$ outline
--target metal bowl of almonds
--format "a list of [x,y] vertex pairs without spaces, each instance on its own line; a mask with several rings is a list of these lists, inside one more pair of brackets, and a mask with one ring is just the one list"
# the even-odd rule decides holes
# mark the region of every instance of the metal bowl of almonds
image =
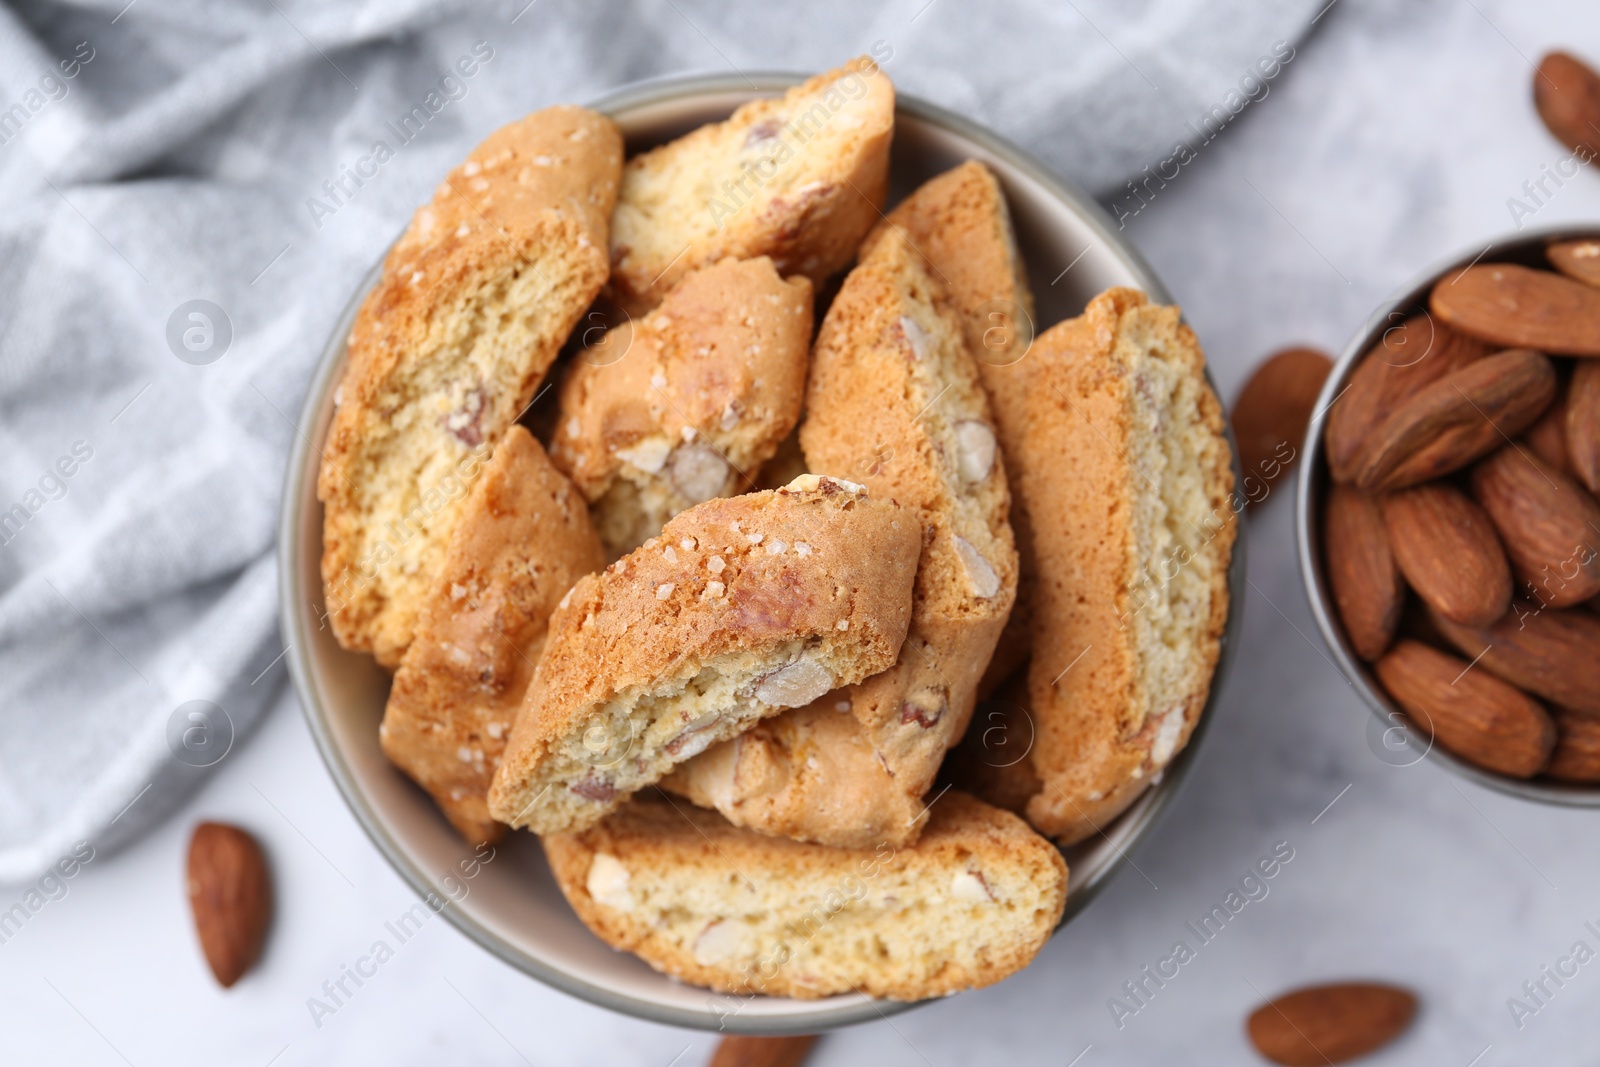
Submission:
[[1297,491],[1297,536],[1302,575],[1313,614],[1342,672],[1375,713],[1368,740],[1381,759],[1399,767],[1428,759],[1502,793],[1551,804],[1600,807],[1600,229],[1569,226],[1515,235],[1432,268],[1376,312],[1340,356],[1317,401]]

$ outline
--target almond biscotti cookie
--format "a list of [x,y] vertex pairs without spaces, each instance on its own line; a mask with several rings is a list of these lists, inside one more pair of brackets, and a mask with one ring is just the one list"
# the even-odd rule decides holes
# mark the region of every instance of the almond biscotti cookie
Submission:
[[607,944],[634,952],[653,968],[684,981],[728,993],[817,998],[856,990],[874,997],[913,1001],[991,985],[1029,965],[1063,913],[1068,872],[1060,853],[1015,816],[952,790],[935,804],[927,829],[913,846],[840,849],[779,839],[735,827],[715,813],[642,794],[593,829],[543,839],[555,880],[584,923]]
[[921,536],[915,514],[842,480],[806,476],[784,489],[709,501],[678,515],[653,539],[600,574],[582,578],[551,617],[549,637],[488,799],[494,818],[541,833],[583,829],[616,807],[627,795],[658,780],[677,764],[767,718],[892,665],[904,639]]
[[[801,441],[809,469],[859,477],[875,498],[896,500],[918,518],[924,537],[908,635],[894,668],[759,726],[723,752],[706,754],[664,784],[700,803],[714,806],[737,825],[826,844],[857,847],[885,840],[896,845],[914,841],[924,822],[923,799],[944,755],[966,729],[977,688],[1016,593],[1017,560],[1007,516],[1009,497],[988,406],[956,312],[903,235],[890,231],[848,277],[826,316],[815,347]],[[854,728],[860,739],[841,742]]]
[[[1029,439],[1026,431],[1027,353],[1034,337],[1034,303],[1003,190],[992,171],[979,161],[970,160],[921,185],[882,220],[864,242],[862,259],[886,232],[903,232],[912,248],[923,256],[929,271],[943,283],[960,317],[983,385],[989,397],[1000,448],[1009,469]],[[982,687],[986,691],[994,688],[1027,659],[1031,641],[1030,576],[1036,573],[1026,497],[1013,479],[1010,518],[1015,535],[1022,573],[1014,606]]]
[[653,312],[610,330],[604,340],[578,355],[563,385],[550,458],[592,501],[595,523],[612,559],[637,547],[680,511],[704,501],[753,488],[753,476],[797,422],[803,401],[812,325],[811,284],[804,278],[782,279],[768,257],[725,261],[686,274]]
[[431,200],[416,211],[410,224],[385,258],[385,268],[399,273],[425,253],[450,237],[463,238],[485,233],[514,234],[553,207],[582,217],[579,240],[592,242],[600,234],[599,247],[604,248],[619,183],[622,148],[619,132],[610,119],[581,106],[560,105],[542,109],[494,131],[439,183]]
[[537,113],[497,134],[446,182],[434,204],[420,211],[361,308],[348,341],[347,368],[335,395],[336,409],[324,448],[317,493],[325,508],[322,569],[328,618],[343,647],[371,652],[387,668],[399,665],[476,472],[503,430],[518,418],[567,335],[606,280],[607,223],[621,169],[621,136],[609,118],[565,106]]
[[496,841],[505,827],[488,816],[487,792],[544,643],[547,621],[558,602],[581,576],[603,568],[605,560],[581,494],[549,463],[542,448],[525,428],[515,424],[505,432],[466,501],[412,641],[394,678],[379,735],[384,754],[432,795],[453,826],[471,843]]
[[1135,800],[1186,743],[1206,703],[1229,609],[1228,569],[1238,525],[1231,501],[1233,477],[1221,406],[1206,379],[1204,353],[1176,307],[1155,306],[1138,290],[1112,289],[1093,299],[1083,314],[1040,335],[1032,352],[1034,383],[1029,399],[1031,439],[1011,473],[1027,497],[1039,564],[1028,692],[1036,739],[1027,763],[1042,785],[1028,802],[1027,817],[1040,831],[1070,845],[1097,832]]
[[739,258],[770,256],[784,275],[801,274],[817,283],[847,265],[878,216],[887,192],[889,150],[894,118],[894,91],[889,77],[863,56],[838,69],[812,78],[776,99],[757,99],[738,109],[726,122],[710,124],[627,162],[612,229],[613,288],[619,300],[634,314],[654,306],[685,273],[730,255]]

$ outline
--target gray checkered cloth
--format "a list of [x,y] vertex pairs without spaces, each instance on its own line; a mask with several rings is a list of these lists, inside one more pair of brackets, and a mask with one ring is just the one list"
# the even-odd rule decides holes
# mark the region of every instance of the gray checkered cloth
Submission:
[[[351,291],[445,171],[492,128],[549,103],[587,100],[631,80],[686,71],[821,70],[872,48],[900,87],[995,127],[1063,174],[1111,198],[1128,178],[1203,135],[1203,118],[1253,90],[1259,61],[1302,34],[1322,4],[1306,0],[1020,3],[907,0],[872,12],[846,0],[726,9],[707,0],[620,3],[271,0],[261,3],[83,1],[0,12],[0,431],[0,882],[27,879],[84,839],[109,849],[160,818],[246,734],[283,680],[273,549],[284,463],[312,365]],[[392,152],[359,185],[347,177],[381,140]],[[429,116],[416,136],[398,138],[391,124],[421,106]]]

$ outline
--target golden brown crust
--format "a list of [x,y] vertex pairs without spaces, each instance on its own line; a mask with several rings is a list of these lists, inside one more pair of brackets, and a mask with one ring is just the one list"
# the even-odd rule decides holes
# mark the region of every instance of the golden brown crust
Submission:
[[[1015,466],[1014,456],[1027,447],[1026,416],[1027,353],[1034,339],[1035,310],[1024,263],[1018,250],[1005,197],[996,176],[981,161],[969,160],[921,185],[873,229],[859,254],[863,260],[886,233],[898,229],[943,285],[960,317],[989,402],[1007,468]],[[1037,572],[1023,487],[1012,483],[1010,519],[1021,564],[1017,598],[979,690],[991,692],[1027,659],[1031,643],[1031,575]]]
[[636,313],[652,307],[686,272],[721,259],[770,256],[784,275],[801,274],[818,283],[850,262],[862,238],[878,219],[887,191],[889,148],[893,130],[894,92],[890,78],[863,56],[792,89],[779,99],[757,99],[738,109],[726,122],[705,125],[681,138],[628,161],[612,233],[613,288],[621,304]]
[[784,282],[768,258],[729,260],[687,274],[655,310],[608,333],[603,341],[579,354],[563,385],[551,459],[594,504],[596,525],[612,559],[640,545],[676,513],[705,500],[750,489],[756,472],[795,425],[803,402],[812,322],[811,285],[804,277]]
[[877,997],[915,1001],[992,984],[1025,967],[1048,938],[1063,910],[1068,871],[1059,853],[1016,817],[952,790],[936,803],[927,828],[914,845],[840,849],[779,839],[735,827],[715,813],[643,794],[590,831],[544,838],[545,851],[558,884],[584,923],[607,944],[636,953],[652,967],[689,983],[726,992],[814,998],[855,990]]
[[1034,345],[1028,447],[1014,474],[1028,496],[1040,565],[1028,696],[1038,735],[1029,762],[1043,785],[1028,804],[1028,818],[1041,831],[1069,844],[1093,834],[1133,802],[1187,741],[1206,702],[1228,612],[1227,570],[1236,531],[1231,464],[1220,404],[1204,378],[1204,354],[1176,308],[1154,306],[1138,291],[1114,288],[1093,299],[1083,315],[1042,334]]
[[[612,121],[581,109],[558,108],[530,116],[485,142],[494,147],[465,191],[471,207],[452,192],[419,214],[364,303],[349,337],[346,371],[335,394],[337,407],[324,447],[317,494],[325,506],[323,572],[328,617],[342,646],[372,652],[385,667],[399,664],[469,486],[498,435],[518,417],[563,341],[606,279],[606,223],[620,170],[621,138]],[[522,190],[529,157],[553,159],[531,186],[537,197]],[[493,164],[511,141],[522,146],[516,171]],[[483,211],[476,225],[466,217]]]
[[477,234],[513,235],[536,223],[540,216],[553,209],[573,214],[585,235],[601,235],[600,247],[604,247],[619,182],[622,147],[619,133],[612,121],[587,108],[559,104],[536,112],[495,130],[440,182],[431,201],[417,209],[408,228],[386,256],[385,269],[403,275],[412,262],[450,237],[462,239]]
[[548,461],[542,448],[522,426],[507,429],[468,498],[412,641],[394,678],[379,736],[385,754],[432,795],[451,823],[471,843],[497,840],[504,828],[488,815],[486,795],[543,645],[548,616],[577,579],[604,566],[604,557],[581,496]]
[[490,795],[490,811],[497,819],[545,833],[589,826],[638,788],[651,784],[685,759],[752,726],[755,721],[893,664],[905,635],[920,537],[915,518],[889,501],[869,499],[858,485],[811,477],[783,490],[708,501],[672,519],[659,536],[599,574],[584,577],[552,615],[547,643]]
[[[924,536],[909,633],[894,668],[770,721],[738,740],[738,755],[708,754],[666,783],[742,826],[844,847],[913,841],[922,828],[923,800],[946,750],[961,737],[972,709],[978,683],[1015,595],[1017,564],[1007,513],[1009,499],[987,404],[957,316],[939,285],[900,233],[890,232],[849,276],[830,309],[816,343],[801,441],[809,468],[861,479],[875,497],[895,499],[920,518]],[[850,721],[862,732],[852,739]]]

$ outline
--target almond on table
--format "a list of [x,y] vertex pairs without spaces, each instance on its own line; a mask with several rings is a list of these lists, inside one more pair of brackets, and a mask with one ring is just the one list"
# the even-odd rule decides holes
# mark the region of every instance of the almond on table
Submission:
[[213,975],[224,988],[232,986],[261,956],[272,913],[272,891],[270,875],[261,847],[247,831],[227,824],[207,822],[198,825],[191,836],[187,860],[187,892],[199,941]]
[[1290,471],[1303,448],[1308,427],[1315,412],[1316,400],[1332,368],[1332,359],[1318,349],[1299,347],[1278,351],[1258,366],[1235,399],[1231,417],[1245,482],[1244,491],[1253,504],[1261,499],[1250,493],[1252,480],[1270,487]]
[[1286,1067],[1318,1067],[1345,1062],[1373,1052],[1395,1040],[1409,1025],[1416,1011],[1416,997],[1409,991],[1389,985],[1366,982],[1327,984],[1297,990],[1281,995],[1252,1012],[1246,1024],[1251,1041],[1263,1057]]
[[1600,110],[1600,75],[1581,60],[1565,52],[1557,51],[1543,57],[1533,77],[1535,107],[1546,126],[1569,150],[1587,152],[1590,160],[1600,154]]
[[817,1035],[802,1035],[779,1037],[766,1037],[735,1035],[721,1039],[708,1067],[797,1067],[805,1061],[817,1039]]

